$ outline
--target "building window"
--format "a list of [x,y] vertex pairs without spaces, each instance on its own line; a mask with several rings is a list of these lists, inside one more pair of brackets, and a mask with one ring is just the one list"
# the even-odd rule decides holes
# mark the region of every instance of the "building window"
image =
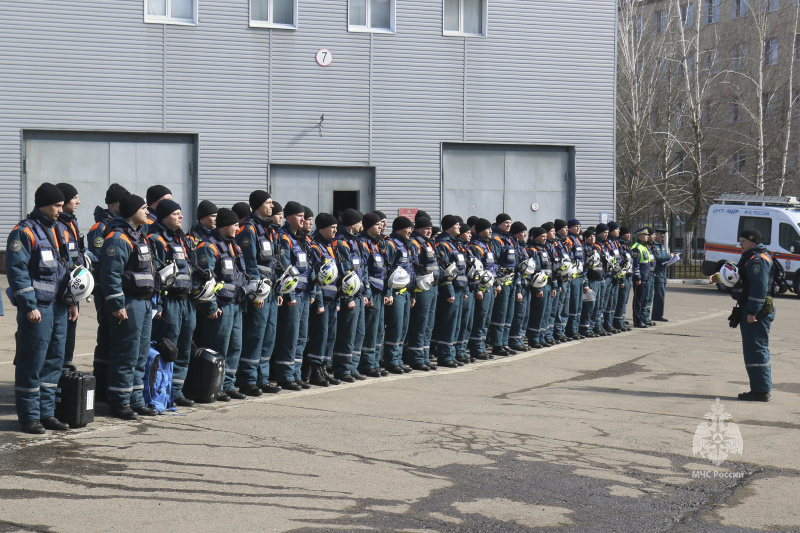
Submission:
[[673,171],[678,175],[683,175],[686,171],[686,164],[685,166],[686,156],[683,151],[676,151],[673,166]]
[[643,22],[642,15],[638,15],[636,21],[635,31],[634,29],[635,34],[634,36],[637,41],[641,38],[643,29]]
[[765,41],[764,50],[764,66],[777,64],[778,60],[778,38],[770,38]]
[[741,123],[741,105],[738,101],[734,101],[730,103],[730,123]]
[[701,124],[705,126],[709,126],[714,124],[714,119],[718,106],[717,100],[711,100],[706,102],[705,102],[702,108],[701,119]]
[[749,14],[749,0],[732,0],[732,19],[738,18],[745,17]]
[[779,10],[779,0],[762,0],[762,12],[773,12]]
[[693,22],[693,12],[694,4],[692,3],[680,6],[681,14],[681,21],[686,29],[692,28]]
[[144,20],[148,23],[176,24],[187,25],[196,25],[197,17],[197,5],[196,0],[145,0],[145,13]]
[[348,31],[359,31],[393,33],[395,30],[395,0],[349,0],[349,12],[348,16],[349,26]]
[[[446,35],[455,35],[486,36],[486,31],[488,10],[487,0],[444,0],[443,23],[443,33]],[[637,19],[637,26],[640,35],[640,21]]]
[[714,172],[717,168],[717,160],[716,155],[713,151],[709,150],[701,150],[700,156],[701,160],[701,169],[703,173]]
[[792,115],[796,117],[800,115],[800,89],[793,89],[792,94],[792,99],[791,103]]
[[678,68],[677,70],[678,80],[683,80],[688,71],[690,77],[692,77],[694,72],[694,55],[690,50],[690,55],[685,58],[678,58]]
[[768,92],[762,92],[762,118],[765,120],[770,120],[774,118],[774,110],[775,102],[774,93]]
[[255,27],[297,28],[297,0],[250,0],[250,26]]
[[706,24],[711,24],[718,23],[720,18],[720,0],[709,0],[705,7],[704,19]]
[[794,60],[800,60],[800,34],[796,34],[795,36],[794,43]]
[[685,125],[685,116],[684,105],[680,104],[675,107],[674,116],[675,118],[674,123],[676,129],[682,129]]
[[746,68],[746,63],[748,52],[748,46],[745,44],[739,44],[734,46],[731,50],[730,54],[731,70],[738,71],[742,70]]
[[703,73],[707,75],[714,74],[718,73],[718,53],[716,49],[712,50],[707,50],[702,53],[702,67]]
[[666,30],[667,26],[667,20],[666,11],[653,11],[653,19],[654,33],[657,35],[663,34]]
[[742,175],[744,172],[745,163],[746,159],[742,150],[737,150],[731,157],[730,161],[729,170],[729,175],[733,176],[738,175]]
[[651,130],[655,132],[661,129],[660,119],[659,112],[656,110],[651,111],[650,120]]

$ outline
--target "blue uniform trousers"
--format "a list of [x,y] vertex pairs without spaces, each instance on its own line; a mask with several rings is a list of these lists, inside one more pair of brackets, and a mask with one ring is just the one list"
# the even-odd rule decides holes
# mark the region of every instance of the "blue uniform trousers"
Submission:
[[355,304],[355,309],[348,309],[346,304],[342,302],[338,319],[335,342],[333,350],[333,368],[334,376],[338,378],[348,375],[354,374],[358,366],[353,364],[354,350],[359,319],[363,319],[364,305],[362,296],[356,296],[354,300]]
[[73,364],[74,353],[77,324],[78,320],[74,321],[67,321],[67,326],[64,351],[64,359],[63,366],[66,367]]
[[483,294],[483,299],[475,299],[472,328],[469,339],[468,347],[471,354],[475,355],[485,353],[486,349],[488,331],[495,300],[495,292],[493,287],[483,290],[479,289]]
[[463,360],[469,358],[468,347],[469,338],[471,334],[474,316],[474,311],[476,299],[474,291],[467,291],[468,298],[463,303],[461,318],[457,335],[456,353],[456,357]]
[[439,291],[438,286],[433,286],[428,292],[433,292],[430,308],[430,314],[427,323],[427,327],[425,331],[424,354],[424,363],[430,363],[431,348],[431,344],[434,326],[435,326],[435,315]]
[[595,314],[595,307],[597,302],[597,298],[600,296],[602,280],[588,280],[588,285],[595,295],[595,301],[591,302],[587,301],[583,302],[581,316],[579,333],[584,334],[593,331],[594,327],[593,321]]
[[94,304],[97,316],[97,326],[96,345],[94,350],[93,367],[93,372],[96,382],[96,390],[95,388],[96,399],[100,401],[105,401],[108,384],[108,364],[110,341],[110,326],[109,315],[105,312],[104,305],[104,297],[102,292],[97,285],[94,292]]
[[371,370],[379,370],[378,333],[383,331],[384,325],[383,315],[384,313],[383,294],[373,290],[371,298],[373,304],[369,307],[365,307],[364,317],[365,331],[361,351],[362,353],[358,368],[360,373],[365,373]]
[[604,313],[607,306],[608,298],[610,293],[612,282],[610,276],[604,276],[599,285],[599,290],[592,315],[592,326],[594,332],[600,332],[603,328]]
[[407,290],[401,294],[396,290],[393,299],[393,304],[385,307],[384,313],[385,323],[385,329],[383,355],[384,364],[388,367],[395,366],[402,366],[403,363],[402,358],[404,341],[407,334],[409,321],[410,301],[408,292]]
[[618,287],[618,297],[612,326],[618,329],[623,329],[625,326],[625,317],[629,298],[633,282],[632,275],[629,274],[623,279],[624,287]]
[[649,278],[647,287],[646,292],[646,299],[644,307],[642,313],[643,319],[644,317],[646,323],[651,321],[651,313],[654,297],[655,281],[652,275]]
[[[549,284],[542,288],[530,288],[530,300],[529,304],[530,308],[528,324],[526,331],[529,347],[542,342],[543,338],[542,333],[542,325],[545,319],[545,311],[551,296],[551,289]],[[542,294],[538,298],[537,294]]]
[[310,309],[310,293],[304,292],[297,296],[298,318],[298,331],[297,342],[295,348],[295,357],[293,367],[293,381],[302,382],[302,366],[303,356],[308,338],[308,321]]
[[608,277],[607,283],[609,283],[608,290],[607,302],[603,316],[603,325],[609,328],[613,328],[613,321],[616,309],[619,290],[618,285],[618,281]]
[[513,284],[501,285],[501,291],[496,295],[491,313],[491,317],[486,343],[494,347],[504,346],[505,338],[505,330],[508,325],[509,329],[511,317],[506,315],[509,309],[509,299],[512,299]]
[[225,373],[222,385],[222,391],[229,391],[235,389],[235,380],[242,348],[242,313],[240,304],[228,304],[220,307],[222,315],[215,319],[203,318],[203,329],[202,336],[203,346],[216,351],[225,358]]
[[515,302],[514,312],[511,324],[509,336],[509,341],[508,345],[513,349],[524,349],[524,341],[530,315],[530,302],[531,294],[530,287],[524,286],[516,289],[522,293],[522,302]]
[[236,385],[240,387],[257,385],[258,379],[258,370],[261,362],[262,348],[270,310],[266,301],[263,308],[257,308],[252,301],[247,301],[242,317],[242,347],[236,377]]
[[455,348],[458,330],[461,320],[461,315],[463,310],[464,296],[467,292],[467,287],[454,287],[454,299],[452,303],[448,302],[445,291],[440,292],[437,302],[436,318],[432,340],[432,353],[436,356],[438,363],[455,360],[456,354]]
[[321,314],[317,313],[316,309],[311,309],[309,313],[309,336],[307,344],[307,356],[310,363],[317,364],[321,364],[330,362],[337,333],[337,325],[339,314],[336,309],[336,305],[331,301],[326,301],[324,307],[325,311]]
[[160,319],[153,319],[151,340],[157,341],[163,338],[167,338],[175,344],[178,350],[177,358],[173,365],[173,398],[179,398],[183,396],[182,391],[188,370],[191,353],[193,333],[195,329],[196,315],[192,301],[188,298],[180,300],[166,296],[162,300],[162,314]]
[[426,363],[426,350],[430,353],[431,337],[426,337],[429,331],[432,333],[435,319],[437,298],[438,292],[436,287],[426,291],[414,292],[415,304],[410,310],[408,332],[406,339],[406,345],[404,353],[404,362],[409,365]]
[[114,343],[114,349],[110,351],[109,358],[108,390],[107,397],[109,406],[119,406],[128,404],[132,407],[144,407],[143,388],[143,381],[145,366],[150,349],[152,322],[152,304],[150,299],[138,299],[125,296],[128,320],[120,320],[112,315],[106,307],[107,317],[110,324],[110,337]]
[[271,373],[271,359],[274,349],[276,340],[278,307],[277,304],[277,294],[272,291],[265,301],[265,309],[267,314],[267,318],[263,338],[260,361],[257,371],[257,385],[260,387],[269,384]]
[[549,304],[548,326],[546,332],[546,337],[549,341],[553,340],[556,333],[555,327],[556,319],[558,312],[558,308],[563,292],[563,288],[555,281],[554,286],[557,290],[556,296],[552,298]]
[[652,308],[652,319],[663,319],[667,279],[654,279],[654,296]]
[[365,317],[366,306],[364,303],[364,297],[360,296],[359,298],[362,309],[358,316],[353,352],[353,356],[351,360],[351,366],[350,370],[352,375],[359,373],[360,362],[362,356],[363,344],[366,333],[366,315]]
[[284,296],[283,305],[278,308],[277,325],[275,348],[271,363],[274,376],[278,383],[290,383],[295,381],[294,374],[294,354],[298,339],[299,327],[299,307],[301,303],[301,299],[298,295],[294,296],[296,303],[293,307],[288,305],[286,296]]
[[584,275],[571,280],[570,284],[569,307],[569,316],[565,332],[565,334],[571,336],[578,333],[581,319],[581,314],[583,303],[583,291]]
[[564,336],[569,316],[569,304],[571,292],[571,280],[567,280],[563,284],[561,291],[558,297],[558,308],[554,318],[554,325],[555,335]]
[[769,333],[771,324],[775,317],[775,312],[768,314],[760,313],[756,315],[757,320],[754,324],[747,323],[747,312],[746,307],[742,307],[740,325],[745,365],[749,378],[751,392],[770,392],[772,388],[770,355],[769,350]]
[[634,325],[639,325],[646,324],[647,320],[644,314],[644,311],[646,304],[648,280],[643,280],[640,284],[636,285],[634,280],[633,290],[634,294],[633,309],[633,317]]
[[15,370],[15,392],[16,408],[19,421],[23,423],[52,417],[55,411],[55,395],[62,368],[64,357],[64,343],[67,327],[67,307],[60,303],[54,303],[47,307],[38,307],[41,317],[41,322],[34,324],[27,319],[27,313],[21,309],[17,308],[17,320]]
[[[542,321],[540,327],[540,343],[553,340],[553,333],[552,310],[557,300],[558,294],[558,287],[557,282],[553,282],[545,287],[545,305],[543,312]],[[551,295],[553,290],[557,291],[555,296]]]

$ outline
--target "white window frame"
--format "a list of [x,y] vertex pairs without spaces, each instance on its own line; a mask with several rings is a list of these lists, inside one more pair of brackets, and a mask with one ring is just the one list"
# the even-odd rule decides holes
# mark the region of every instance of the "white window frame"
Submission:
[[274,0],[268,0],[269,4],[268,7],[269,17],[269,21],[254,20],[252,17],[252,4],[253,0],[249,0],[249,26],[252,27],[277,28],[282,29],[298,29],[298,0],[293,0],[293,17],[294,23],[292,24],[277,23],[273,22],[274,18]]
[[179,25],[192,26],[198,26],[198,6],[199,0],[192,0],[194,11],[192,20],[184,19],[177,19],[170,17],[172,0],[166,0],[167,10],[167,14],[165,17],[152,15],[149,15],[147,9],[149,0],[143,0],[143,7],[144,23]]
[[[464,19],[463,15],[464,11],[463,6],[463,0],[459,0],[459,31],[446,30],[444,27],[444,20],[445,0],[442,0],[442,20],[443,36],[454,36],[471,37],[486,38],[488,35],[488,6],[489,0],[481,0],[483,9],[482,26],[482,33],[478,34],[474,33],[466,33],[463,31],[464,25]],[[637,20],[640,26],[641,26],[641,20]],[[641,35],[641,27],[638,27],[640,31],[639,35]]]
[[370,26],[371,22],[371,0],[367,0],[366,5],[366,26],[350,24],[350,7],[351,0],[348,0],[348,9],[347,13],[348,31],[353,32],[379,33],[390,34],[396,33],[396,0],[390,0],[391,4],[390,11],[390,28],[374,28]]

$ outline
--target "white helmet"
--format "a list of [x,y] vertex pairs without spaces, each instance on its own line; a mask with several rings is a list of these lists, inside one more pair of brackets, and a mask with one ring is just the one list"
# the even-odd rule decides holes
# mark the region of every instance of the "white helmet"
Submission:
[[458,275],[458,269],[456,263],[452,263],[446,267],[443,272],[443,277],[445,281],[453,281]]
[[496,279],[494,274],[487,270],[485,270],[481,276],[479,283],[480,288],[488,288],[492,287]]
[[518,267],[519,272],[525,275],[533,275],[536,271],[536,267],[535,262],[533,258],[528,258],[520,263]]
[[94,288],[94,279],[90,271],[86,267],[80,266],[74,268],[70,273],[68,281],[68,285],[69,291],[64,299],[69,303],[75,303],[83,300],[90,296]]
[[248,282],[246,290],[248,300],[259,302],[264,301],[269,296],[272,286],[271,281],[267,279],[253,279]]
[[535,288],[542,288],[548,283],[549,279],[548,275],[541,271],[534,273],[531,280],[531,286]]
[[161,285],[162,288],[167,289],[171,288],[174,284],[176,280],[178,272],[177,265],[173,262],[168,264],[159,270],[158,273]]
[[595,268],[601,265],[601,257],[598,251],[596,249],[592,251],[591,255],[588,256],[586,260],[586,267],[592,269],[590,268]]
[[83,258],[84,266],[90,271],[94,270],[93,269],[93,264],[91,258],[88,253],[84,252],[82,255],[82,260]]
[[725,262],[721,267],[719,272],[719,276],[720,282],[724,285],[728,287],[732,287],[738,282],[740,278],[737,265],[731,262]]
[[290,266],[285,269],[283,273],[277,281],[277,289],[280,294],[287,294],[293,291],[297,285],[299,280],[299,272],[296,267]]
[[211,301],[215,298],[215,294],[217,289],[216,281],[212,278],[213,279],[208,280],[191,293],[194,300],[201,301]]
[[559,272],[562,279],[566,279],[570,278],[575,271],[575,267],[573,262],[565,258],[561,263],[559,267]]
[[317,275],[317,279],[321,285],[326,286],[332,285],[338,278],[338,269],[335,263],[329,259],[325,259],[323,263],[320,267]]
[[356,272],[350,272],[345,275],[342,281],[341,291],[346,297],[350,297],[356,294],[360,289],[362,285],[359,277]]
[[416,277],[416,285],[417,289],[424,291],[428,290],[432,287],[434,282],[434,278],[433,274],[429,272],[429,273]]
[[484,268],[482,263],[479,259],[475,258],[472,262],[468,270],[467,275],[468,279],[472,281],[479,281],[484,272]]
[[389,278],[388,283],[391,289],[400,289],[404,288],[408,286],[411,280],[410,276],[404,268],[398,267],[392,273]]

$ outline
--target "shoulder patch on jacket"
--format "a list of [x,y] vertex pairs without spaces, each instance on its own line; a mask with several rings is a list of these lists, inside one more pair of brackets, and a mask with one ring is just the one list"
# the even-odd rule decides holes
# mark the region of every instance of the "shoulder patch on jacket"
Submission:
[[21,241],[15,239],[15,240],[12,241],[10,245],[10,249],[12,252],[16,252],[20,250],[22,246]]

